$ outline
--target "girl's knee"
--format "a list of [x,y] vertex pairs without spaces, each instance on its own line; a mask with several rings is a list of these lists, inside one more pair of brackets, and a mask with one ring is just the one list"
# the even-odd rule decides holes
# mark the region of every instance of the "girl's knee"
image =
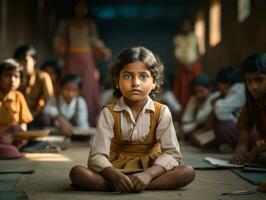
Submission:
[[195,176],[195,172],[193,168],[189,165],[182,165],[176,168],[178,176],[177,179],[177,187],[183,187],[189,184],[194,180]]
[[84,167],[79,165],[75,166],[70,170],[69,176],[72,182],[75,182],[76,179],[81,176],[82,170],[84,170]]
[[192,166],[188,165],[184,165],[183,167],[183,171],[185,178],[186,176],[187,184],[188,184],[192,182],[194,180],[195,176],[195,171]]

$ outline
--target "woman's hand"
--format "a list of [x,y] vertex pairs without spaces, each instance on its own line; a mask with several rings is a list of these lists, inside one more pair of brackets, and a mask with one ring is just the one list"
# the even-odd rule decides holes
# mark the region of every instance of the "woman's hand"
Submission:
[[144,190],[150,183],[152,179],[152,176],[148,173],[144,171],[145,172],[133,174],[134,175],[130,176],[130,180],[131,180],[134,187],[134,191],[136,192],[140,192]]

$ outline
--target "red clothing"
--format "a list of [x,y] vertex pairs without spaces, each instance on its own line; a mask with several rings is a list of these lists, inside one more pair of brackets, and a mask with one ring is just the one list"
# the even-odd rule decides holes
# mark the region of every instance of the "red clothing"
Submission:
[[180,103],[182,107],[183,111],[184,110],[188,101],[190,97],[190,84],[191,82],[194,78],[202,73],[202,70],[200,65],[199,62],[197,62],[193,64],[193,68],[192,71],[187,71],[183,66],[179,66],[183,64],[179,63],[177,64],[176,73],[176,80],[174,84],[173,91],[177,99]]

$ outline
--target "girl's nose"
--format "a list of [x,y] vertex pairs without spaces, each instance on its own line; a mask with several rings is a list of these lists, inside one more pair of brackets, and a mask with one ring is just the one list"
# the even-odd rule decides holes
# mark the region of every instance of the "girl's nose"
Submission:
[[132,86],[137,87],[135,86],[139,86],[140,82],[138,78],[136,77],[135,76],[132,80]]

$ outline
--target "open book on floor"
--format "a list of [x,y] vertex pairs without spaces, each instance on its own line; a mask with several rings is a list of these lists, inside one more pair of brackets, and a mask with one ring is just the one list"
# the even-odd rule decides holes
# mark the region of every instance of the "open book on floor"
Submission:
[[245,166],[243,165],[238,165],[230,163],[230,161],[228,160],[219,159],[211,157],[205,157],[204,160],[212,165],[223,168],[242,168]]
[[195,138],[200,146],[202,146],[202,147],[211,142],[214,141],[215,137],[214,129],[213,131],[212,129],[204,132],[198,133],[200,134],[195,134]]

